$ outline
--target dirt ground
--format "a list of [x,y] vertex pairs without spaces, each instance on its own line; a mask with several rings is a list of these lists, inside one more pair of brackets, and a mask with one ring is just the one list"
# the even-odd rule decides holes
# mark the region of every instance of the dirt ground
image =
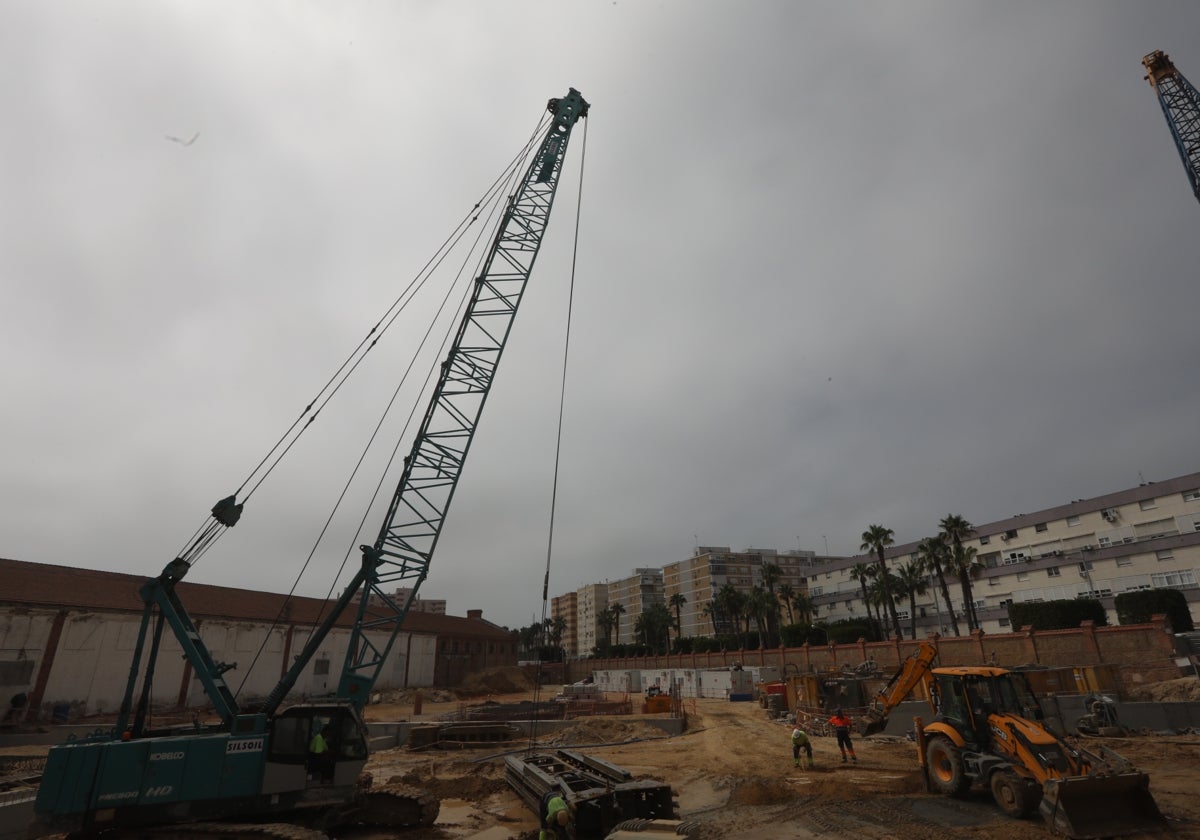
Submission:
[[[858,764],[842,764],[832,738],[814,738],[815,770],[796,769],[792,764],[789,726],[770,720],[757,703],[699,700],[687,702],[688,728],[682,736],[667,738],[635,717],[590,719],[542,741],[545,746],[589,745],[586,751],[643,777],[669,783],[676,794],[681,818],[697,823],[702,838],[769,838],[780,840],[839,838],[870,840],[964,837],[974,840],[1048,840],[1052,835],[1039,818],[1017,822],[1001,814],[988,797],[955,800],[924,792],[912,742],[880,736],[856,740]],[[402,779],[442,798],[442,814],[434,827],[405,833],[406,840],[527,840],[536,836],[536,819],[503,782],[503,759],[494,748],[451,752],[388,750],[373,755],[369,768],[378,780]],[[1112,748],[1151,774],[1151,789],[1172,830],[1172,840],[1200,840],[1200,735],[1083,739]],[[413,719],[411,704],[368,706],[369,720]],[[442,703],[423,703],[423,720],[460,708],[461,699]],[[509,703],[532,697],[527,693],[492,697]]]

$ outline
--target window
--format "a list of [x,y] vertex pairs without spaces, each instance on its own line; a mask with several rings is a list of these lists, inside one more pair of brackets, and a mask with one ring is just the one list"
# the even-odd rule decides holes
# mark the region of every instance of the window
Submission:
[[1111,543],[1111,539],[1106,536],[1098,538],[1098,543],[1100,547],[1108,547]]
[[1077,515],[1071,515],[1066,517],[1066,525],[1071,526],[1078,525],[1080,521],[1080,517]]
[[1083,561],[1078,564],[1080,571],[1085,571],[1089,572],[1093,570],[1093,565],[1092,561],[1088,560],[1087,561]]
[[1001,627],[1005,627],[1010,626],[1010,619],[1007,617],[999,617],[998,622]]
[[821,595],[823,591],[823,587],[812,587],[809,592],[810,597],[815,597]]
[[313,672],[314,676],[326,676],[329,674],[330,664],[330,660],[326,659],[316,659],[313,664]]
[[989,586],[995,586],[999,584],[999,579],[992,577],[987,578]]
[[1035,531],[1039,533],[1046,532],[1048,529],[1048,523],[1039,523],[1035,525]]
[[990,536],[981,536],[979,539],[981,545],[986,545],[990,544]]
[[1016,529],[1009,529],[1004,534],[1004,539],[1013,539],[1017,537],[1018,533]]
[[1158,561],[1168,561],[1174,559],[1172,549],[1166,549],[1154,552]]
[[1029,572],[1019,572],[1017,575],[1017,579],[1019,582],[1028,581],[1029,579]]
[[1146,499],[1139,501],[1139,506],[1142,511],[1154,509],[1157,507],[1156,503],[1156,499],[1150,498],[1152,499]]
[[1193,501],[1200,501],[1200,489],[1192,489],[1194,490],[1184,491],[1182,495],[1184,502]]
[[1116,558],[1116,565],[1120,567],[1121,566],[1130,566],[1133,562],[1132,557],[1127,555],[1125,556],[1120,556]]
[[1156,573],[1151,575],[1152,585],[1157,588],[1196,586],[1194,572],[1190,570],[1164,573]]
[[1048,577],[1056,577],[1061,576],[1061,571],[1059,567],[1051,567],[1046,569]]

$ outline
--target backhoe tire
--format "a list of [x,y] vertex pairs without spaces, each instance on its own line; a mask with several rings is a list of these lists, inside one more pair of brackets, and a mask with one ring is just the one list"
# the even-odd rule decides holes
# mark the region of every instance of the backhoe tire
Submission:
[[1031,815],[1037,807],[1041,798],[1041,790],[1037,785],[1009,771],[996,771],[991,778],[991,790],[993,798],[1000,809],[1009,816],[1018,819],[1023,819]]
[[961,798],[966,795],[970,787],[970,781],[966,773],[959,748],[947,737],[936,735],[929,738],[926,748],[926,755],[930,784],[934,791],[942,794]]

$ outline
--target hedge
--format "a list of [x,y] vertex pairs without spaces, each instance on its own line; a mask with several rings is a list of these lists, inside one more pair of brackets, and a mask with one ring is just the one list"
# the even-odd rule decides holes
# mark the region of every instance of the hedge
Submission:
[[1008,606],[1009,620],[1014,631],[1031,625],[1035,630],[1077,629],[1084,620],[1092,620],[1096,626],[1107,626],[1107,615],[1102,603],[1097,599],[1079,598],[1049,601],[1013,603]]
[[1156,614],[1166,615],[1173,631],[1177,633],[1194,631],[1194,626],[1185,595],[1179,590],[1166,588],[1121,593],[1114,600],[1119,623],[1123,625],[1146,623]]

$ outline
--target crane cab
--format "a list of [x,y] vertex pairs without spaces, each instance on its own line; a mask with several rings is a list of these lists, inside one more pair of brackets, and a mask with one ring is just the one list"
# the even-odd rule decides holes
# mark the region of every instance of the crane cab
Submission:
[[342,787],[355,785],[368,757],[367,729],[356,709],[348,703],[331,704],[303,704],[291,707],[276,715],[271,723],[270,744],[265,764],[262,793],[270,794],[329,786]]

